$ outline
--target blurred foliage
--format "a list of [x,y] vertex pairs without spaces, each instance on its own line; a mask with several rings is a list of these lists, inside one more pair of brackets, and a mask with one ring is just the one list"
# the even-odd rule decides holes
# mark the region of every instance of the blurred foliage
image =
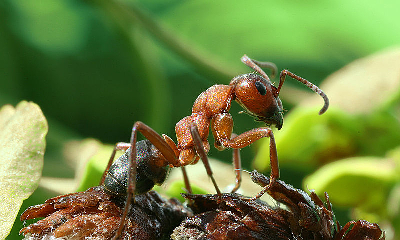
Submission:
[[0,110],[0,206],[0,239],[4,239],[9,234],[23,201],[29,197],[35,190],[38,186],[43,164],[43,158],[46,144],[45,139],[48,129],[47,122],[40,109],[36,104],[29,102],[23,101],[14,108],[10,105],[3,106]]
[[[240,61],[240,57],[244,54],[261,61],[271,61],[317,84],[329,75],[352,61],[399,43],[400,35],[399,1],[393,0],[383,2],[345,1],[324,2],[318,1],[217,1],[141,0],[131,1],[97,0],[80,1],[68,0],[47,0],[43,1],[23,0],[2,0],[0,7],[0,105],[10,103],[15,105],[24,98],[33,101],[40,105],[49,122],[49,130],[43,175],[47,177],[70,178],[74,177],[74,165],[68,163],[62,153],[65,142],[90,137],[112,144],[121,141],[128,141],[133,123],[138,120],[143,121],[160,133],[165,133],[174,138],[174,124],[189,113],[198,94],[215,83],[227,84],[233,76],[250,71]],[[391,113],[354,116],[341,109],[331,108],[326,115],[314,120],[320,125],[328,123],[336,128],[325,133],[313,128],[310,134],[294,136],[312,151],[320,145],[306,145],[306,141],[317,141],[329,144],[328,138],[338,138],[340,146],[345,146],[345,155],[356,153],[369,133],[374,133],[373,138],[367,138],[366,152],[383,157],[387,148],[380,148],[373,153],[375,137],[390,135],[395,138],[397,133],[388,131],[399,122]],[[301,187],[301,179],[321,163],[313,158],[309,163],[299,159],[301,163],[282,160],[282,178],[296,187]],[[294,81],[286,81],[281,93],[285,109],[289,110],[304,98],[303,92],[310,91]],[[234,103],[231,111],[235,120],[235,132],[239,133],[260,125],[244,114],[238,115],[240,108]],[[53,194],[48,188],[39,189],[21,208],[40,203]],[[242,152],[243,167],[250,170],[254,153],[252,148],[244,148]],[[210,156],[230,162],[231,152],[211,149]],[[354,135],[355,129],[368,129],[355,143],[347,137]],[[283,129],[292,128],[288,114]],[[22,224],[17,223],[11,236],[15,237]],[[287,144],[285,152],[279,152],[279,156],[290,153],[291,147]],[[304,131],[312,125],[304,123]],[[364,86],[363,78],[356,82]],[[317,153],[302,153],[305,157]],[[278,147],[282,145],[277,133]],[[384,134],[379,134],[382,128],[386,129]],[[388,143],[383,136],[382,145]],[[384,87],[380,79],[378,87]],[[359,120],[366,124],[360,127]],[[397,103],[394,96],[391,103]],[[383,97],[387,94],[377,94]]]
[[382,228],[386,230],[387,239],[397,239],[400,234],[400,214],[399,210],[400,202],[399,188],[400,182],[400,146],[389,151],[385,157],[372,157],[368,156],[360,157],[352,157],[346,158],[324,165],[304,180],[304,188],[309,189],[315,189],[317,194],[322,196],[325,192],[329,193],[330,199],[332,203],[338,206],[343,206],[352,207],[352,218],[357,219],[364,219],[373,222],[378,222]]

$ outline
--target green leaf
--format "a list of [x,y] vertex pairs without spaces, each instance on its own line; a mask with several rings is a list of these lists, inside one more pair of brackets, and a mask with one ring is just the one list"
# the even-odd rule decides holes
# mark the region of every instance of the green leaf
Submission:
[[355,157],[338,161],[325,165],[306,178],[303,185],[305,189],[314,189],[318,195],[323,195],[323,192],[328,192],[331,200],[336,205],[358,207],[367,211],[379,213],[386,210],[387,197],[391,188],[399,178],[395,167],[396,163],[389,159],[373,157]]
[[[76,176],[76,181],[79,185],[76,191],[84,191],[93,186],[98,186],[102,175],[105,170],[110,157],[113,150],[113,146],[100,143],[99,141],[92,139],[86,139],[80,142],[79,158],[77,156],[78,162]],[[122,153],[122,151],[118,151],[114,159],[115,161]]]
[[[356,60],[339,70],[330,75],[320,86],[328,96],[330,100],[330,106],[337,107],[345,111],[350,114],[370,114],[376,112],[380,113],[383,109],[392,107],[399,104],[400,86],[400,48],[395,48],[371,55],[367,57]],[[300,105],[304,106],[308,105],[316,106],[322,102],[316,95],[312,98],[305,99]]]
[[43,114],[38,105],[30,102],[23,101],[17,105],[15,109],[9,105],[2,107],[0,111],[0,213],[0,239],[4,239],[9,233],[22,203],[24,199],[28,198],[38,185],[43,165],[43,157],[45,149],[45,139],[48,129],[47,122]]

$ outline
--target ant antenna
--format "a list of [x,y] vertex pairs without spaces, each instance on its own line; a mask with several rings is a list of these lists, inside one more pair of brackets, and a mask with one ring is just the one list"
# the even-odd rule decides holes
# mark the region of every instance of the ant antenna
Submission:
[[323,114],[328,109],[329,105],[329,100],[326,94],[318,87],[312,83],[305,79],[285,69],[286,70],[282,70],[280,74],[280,81],[276,94],[279,95],[280,90],[285,80],[286,76],[287,75],[288,75],[292,78],[302,83],[312,90],[313,91],[318,94],[322,97],[324,101],[324,105],[323,106],[319,112],[319,115]]
[[271,82],[269,77],[268,76],[261,68],[267,68],[271,69],[271,78],[274,78],[277,72],[277,68],[275,64],[271,62],[261,62],[251,59],[245,54],[241,59],[242,62],[254,70],[258,73],[268,81]]

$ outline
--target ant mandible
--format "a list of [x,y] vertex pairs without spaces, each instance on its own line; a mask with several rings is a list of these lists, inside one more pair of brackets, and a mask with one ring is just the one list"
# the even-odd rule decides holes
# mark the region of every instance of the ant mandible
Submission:
[[[116,143],[108,165],[100,183],[111,192],[127,196],[119,230],[114,237],[119,237],[123,229],[123,222],[127,215],[132,197],[136,194],[140,194],[149,190],[156,184],[160,184],[165,180],[167,167],[182,167],[186,190],[191,193],[190,185],[184,166],[197,163],[201,159],[218,195],[221,193],[212,174],[208,161],[207,154],[210,149],[208,138],[210,127],[215,140],[214,146],[219,150],[227,148],[233,148],[233,161],[236,177],[236,185],[231,192],[235,192],[240,186],[241,180],[241,167],[239,149],[243,148],[264,137],[270,137],[270,162],[271,166],[270,183],[256,196],[260,196],[272,186],[279,177],[279,170],[276,147],[273,133],[269,126],[274,125],[280,130],[283,124],[283,110],[282,103],[278,96],[287,75],[304,84],[318,94],[324,99],[324,105],[318,114],[323,114],[329,106],[329,100],[322,90],[307,80],[298,76],[287,70],[283,70],[280,74],[280,81],[278,87],[273,86],[268,76],[261,68],[270,68],[273,74],[278,71],[273,63],[256,61],[244,55],[240,60],[256,72],[240,75],[232,79],[229,85],[215,85],[200,94],[194,103],[191,115],[183,118],[176,124],[175,129],[178,144],[165,134],[161,136],[151,128],[142,122],[135,122],[132,131],[130,143]],[[245,110],[248,114],[254,117],[256,121],[261,121],[266,123],[268,127],[262,127],[253,129],[238,135],[233,134],[233,119],[229,112],[233,100],[237,101]],[[145,158],[147,162],[138,164],[136,160],[137,152],[137,135],[138,131],[150,142],[149,149],[143,152],[151,152],[151,157]],[[117,150],[129,150],[125,157],[130,166],[127,173],[121,175],[118,171],[118,167],[111,167]],[[146,170],[137,172],[137,166],[145,164]],[[139,181],[143,176],[146,175],[145,181]]]

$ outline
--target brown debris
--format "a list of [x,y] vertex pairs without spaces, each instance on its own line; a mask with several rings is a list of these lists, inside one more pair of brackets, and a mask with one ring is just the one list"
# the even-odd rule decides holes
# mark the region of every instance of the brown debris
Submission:
[[[172,239],[177,240],[189,239],[194,240],[206,239],[219,240],[251,239],[274,240],[385,240],[384,234],[377,224],[373,224],[363,220],[349,222],[342,228],[336,219],[331,207],[328,195],[325,195],[325,203],[313,192],[309,195],[302,190],[296,189],[282,181],[278,180],[266,191],[278,202],[278,206],[271,206],[264,202],[245,197],[241,195],[229,193],[218,195],[201,195],[183,194],[184,197],[192,201],[191,207],[196,215],[186,219],[173,232]],[[257,172],[251,172],[252,180],[263,187],[269,185],[269,178]],[[286,208],[282,208],[281,204],[285,204]]]
[[[114,235],[119,226],[122,212],[123,200],[115,198],[105,193],[102,187],[93,187],[84,192],[80,192],[56,197],[48,200],[43,204],[28,208],[21,216],[21,220],[25,220],[43,217],[45,218],[22,229],[20,233],[33,239],[41,239],[45,236],[53,236],[57,238],[64,237],[68,239],[83,239],[87,237],[102,239],[111,239]],[[149,192],[135,197],[135,204],[132,204],[121,239],[168,239],[173,229],[186,217],[192,214],[190,211],[181,205],[181,203],[173,199],[167,201],[163,199],[154,191]]]

